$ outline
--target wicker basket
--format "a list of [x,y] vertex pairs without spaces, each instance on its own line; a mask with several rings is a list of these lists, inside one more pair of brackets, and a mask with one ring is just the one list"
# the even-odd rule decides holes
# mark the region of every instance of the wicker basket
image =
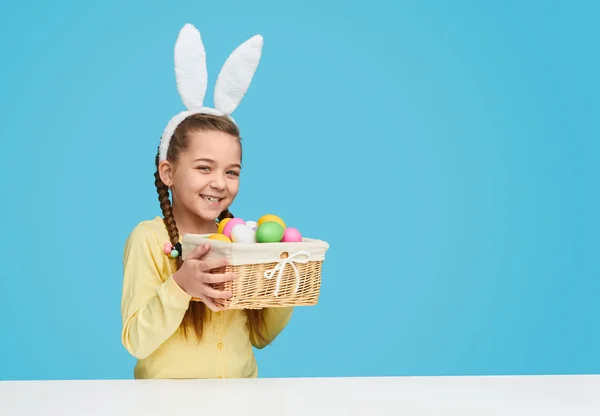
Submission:
[[223,268],[213,270],[214,274],[233,271],[236,277],[233,282],[212,285],[219,290],[232,290],[232,298],[225,300],[216,299],[218,306],[228,309],[258,309],[272,307],[311,306],[317,304],[320,292],[322,272],[322,264],[325,259],[325,254],[329,247],[328,243],[317,239],[304,238],[302,242],[292,243],[259,243],[253,244],[231,243],[208,239],[206,235],[185,234],[182,240],[183,259],[199,245],[209,244],[211,247],[204,259],[228,258],[230,265]]

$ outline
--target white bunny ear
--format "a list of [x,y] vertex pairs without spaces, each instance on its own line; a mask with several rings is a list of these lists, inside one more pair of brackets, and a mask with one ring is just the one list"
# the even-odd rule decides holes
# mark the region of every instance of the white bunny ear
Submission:
[[227,59],[222,68],[216,81],[214,95],[214,101],[216,109],[228,115],[232,113],[238,106],[247,91],[256,70],[261,57],[263,44],[263,39],[261,35],[255,35],[236,48]]
[[202,107],[207,87],[208,80],[206,62],[206,52],[199,32],[192,24],[185,24],[181,30],[177,39],[174,52],[176,81],[179,94],[184,104],[188,110],[194,110]]

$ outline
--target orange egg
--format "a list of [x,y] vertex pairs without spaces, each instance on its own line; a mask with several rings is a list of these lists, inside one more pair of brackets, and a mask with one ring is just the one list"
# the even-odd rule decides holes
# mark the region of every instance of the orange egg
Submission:
[[206,238],[213,240],[222,241],[231,243],[233,241],[225,235],[224,234],[216,233],[214,234],[212,234]]

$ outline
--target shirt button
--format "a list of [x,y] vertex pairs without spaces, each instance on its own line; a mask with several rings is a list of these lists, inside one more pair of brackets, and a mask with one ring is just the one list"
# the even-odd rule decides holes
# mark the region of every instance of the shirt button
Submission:
[[218,350],[220,351],[224,348],[224,344],[221,342],[220,341],[217,345]]

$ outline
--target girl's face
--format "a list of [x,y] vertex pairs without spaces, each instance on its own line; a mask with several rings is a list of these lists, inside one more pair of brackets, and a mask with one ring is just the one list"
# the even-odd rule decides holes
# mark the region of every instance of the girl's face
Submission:
[[241,167],[241,147],[237,138],[226,133],[217,131],[201,131],[190,134],[187,150],[181,153],[176,164],[170,172],[170,181],[175,205],[183,205],[186,211],[207,221],[214,221],[222,211],[228,208],[237,195],[239,186],[239,178]]

